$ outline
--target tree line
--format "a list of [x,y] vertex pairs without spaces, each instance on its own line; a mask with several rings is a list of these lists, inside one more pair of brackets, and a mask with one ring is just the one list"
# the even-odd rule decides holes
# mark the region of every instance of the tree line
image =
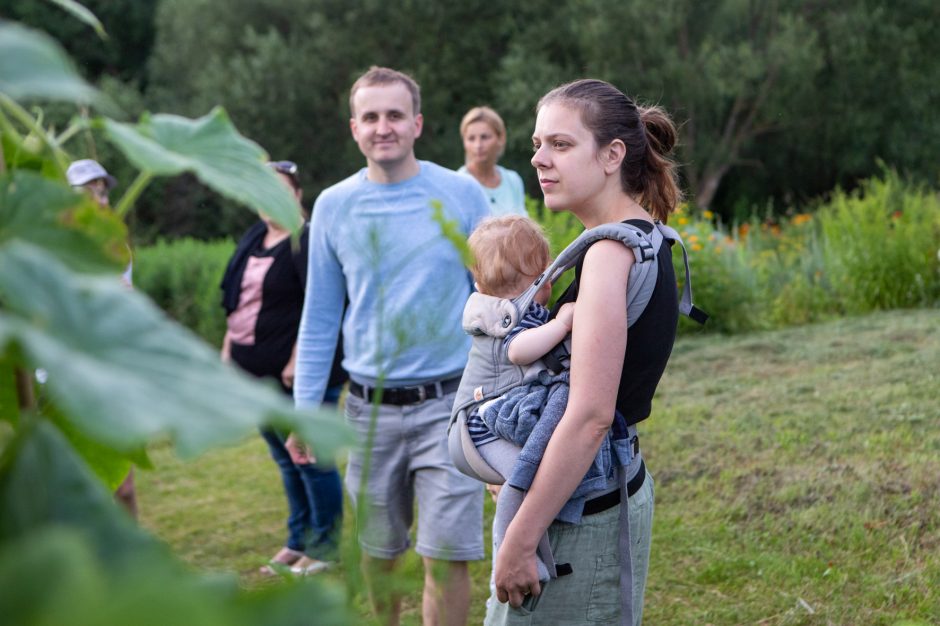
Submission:
[[[528,161],[535,103],[542,94],[559,83],[586,75],[608,80],[643,102],[663,105],[681,126],[677,157],[691,205],[709,209],[729,221],[809,203],[838,186],[848,188],[879,171],[881,161],[918,180],[936,184],[940,151],[940,41],[932,31],[940,19],[940,4],[929,0],[662,0],[654,4],[640,0],[465,0],[461,2],[349,0],[87,0],[111,36],[105,43],[51,4],[8,0],[2,14],[47,29],[63,43],[87,75],[131,118],[146,108],[199,117],[221,103],[239,128],[276,158],[298,161],[309,203],[320,190],[362,167],[361,157],[348,135],[348,88],[355,77],[373,63],[409,71],[422,84],[425,131],[417,146],[418,156],[455,168],[463,162],[458,126],[462,113],[477,104],[490,104],[504,116],[510,134],[502,163],[520,172],[534,196],[539,192]],[[156,185],[138,203],[131,225],[141,239],[185,235],[208,237],[236,234],[250,217],[186,176]],[[90,151],[107,161],[107,150],[91,135],[69,147],[82,157]]]

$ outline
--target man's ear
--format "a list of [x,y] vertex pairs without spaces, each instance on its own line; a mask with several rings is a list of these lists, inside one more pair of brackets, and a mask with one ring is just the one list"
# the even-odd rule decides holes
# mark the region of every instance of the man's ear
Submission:
[[415,137],[416,139],[420,137],[422,132],[423,126],[423,115],[419,113],[419,114],[415,116],[415,129],[416,127]]
[[625,157],[627,152],[626,146],[621,139],[615,139],[603,150],[602,159],[606,174],[612,174],[618,172]]
[[349,123],[352,136],[355,141],[358,141],[357,132],[358,132],[355,118],[350,118]]

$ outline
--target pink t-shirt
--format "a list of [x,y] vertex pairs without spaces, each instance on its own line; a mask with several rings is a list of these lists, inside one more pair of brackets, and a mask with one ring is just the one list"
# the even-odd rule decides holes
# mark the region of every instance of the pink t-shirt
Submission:
[[260,257],[250,256],[247,261],[241,284],[241,295],[238,308],[228,316],[228,327],[232,341],[242,345],[255,345],[255,328],[262,305],[262,295],[264,279],[274,261],[274,257]]

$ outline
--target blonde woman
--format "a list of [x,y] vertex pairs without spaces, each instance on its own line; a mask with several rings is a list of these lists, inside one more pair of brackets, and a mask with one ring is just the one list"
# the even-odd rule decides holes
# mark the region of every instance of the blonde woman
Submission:
[[491,108],[483,106],[471,109],[463,118],[460,125],[460,130],[465,152],[465,163],[457,172],[471,175],[481,186],[489,202],[491,214],[497,216],[511,214],[526,215],[524,192],[522,180],[518,173],[498,165],[497,161],[502,156],[506,142],[506,129],[502,118]]

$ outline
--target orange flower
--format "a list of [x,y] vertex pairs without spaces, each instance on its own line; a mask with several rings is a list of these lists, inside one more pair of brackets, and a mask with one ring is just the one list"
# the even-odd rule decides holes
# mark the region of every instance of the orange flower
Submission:
[[805,213],[795,215],[792,219],[792,225],[798,226],[811,221],[812,219],[812,215]]

